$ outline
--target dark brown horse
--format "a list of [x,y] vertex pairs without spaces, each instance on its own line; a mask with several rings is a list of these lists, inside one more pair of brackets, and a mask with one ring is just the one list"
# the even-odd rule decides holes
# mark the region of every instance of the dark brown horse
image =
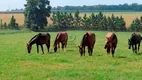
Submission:
[[89,56],[92,56],[94,45],[96,40],[95,35],[95,34],[91,32],[88,32],[85,34],[84,35],[81,42],[80,46],[77,47],[79,47],[79,51],[81,56],[84,54],[85,57],[85,48],[87,45],[88,49]]
[[62,49],[64,50],[65,47],[66,49],[68,38],[68,34],[65,32],[59,32],[56,37],[54,43],[54,52],[57,52],[57,44],[59,49],[60,47],[60,42],[62,45]]
[[38,46],[40,45],[43,53],[44,55],[43,44],[47,44],[46,45],[49,53],[50,45],[50,39],[51,37],[49,33],[40,33],[36,35],[27,43],[27,49],[29,54],[31,51],[33,43],[34,44],[36,44],[37,48],[37,53],[39,53],[39,47]]
[[[130,38],[131,39],[128,39],[129,50],[130,48],[131,50],[131,46],[132,46],[132,50],[134,54],[135,53],[139,52],[140,45],[142,38],[140,35],[140,34],[133,33]],[[138,44],[138,49],[137,47]]]
[[108,56],[110,52],[111,49],[112,57],[114,57],[114,53],[117,46],[117,41],[118,43],[117,37],[113,32],[109,32],[106,36],[106,42],[104,48],[106,49],[107,53]]

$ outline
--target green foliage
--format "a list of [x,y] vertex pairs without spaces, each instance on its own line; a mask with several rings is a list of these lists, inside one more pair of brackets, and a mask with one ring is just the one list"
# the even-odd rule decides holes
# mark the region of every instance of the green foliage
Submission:
[[53,14],[51,18],[51,21],[52,19],[54,25],[59,29],[63,29],[76,28],[88,29],[103,30],[119,31],[126,31],[126,26],[124,25],[126,25],[123,17],[122,16],[118,17],[119,16],[115,17],[113,13],[111,17],[108,17],[104,16],[102,12],[100,12],[97,14],[92,13],[90,16],[87,16],[87,14],[83,14],[85,15],[82,17],[79,16],[79,11],[77,10],[74,14],[74,15],[73,17],[71,13],[63,12],[59,12],[59,11],[55,13],[54,11]]
[[81,21],[81,17],[79,15],[79,11],[77,9],[74,14],[74,27],[80,27]]
[[83,23],[81,23],[84,28],[89,28],[91,26],[90,21],[90,19],[88,18],[86,14],[85,13],[81,21]]
[[139,18],[136,18],[136,19],[132,21],[132,23],[129,28],[130,31],[140,31],[138,32],[142,31],[142,15],[139,20]]
[[72,27],[73,27],[74,19],[73,15],[71,13],[63,12],[58,12],[60,11],[56,12],[57,13],[53,12],[53,14],[51,18],[51,20],[52,20],[54,25],[55,25],[57,29],[66,29]]
[[3,29],[3,23],[1,18],[0,21],[0,29]]
[[87,6],[86,5],[80,6],[68,6],[60,7],[62,6],[54,7],[53,10],[57,11],[55,10],[62,11],[68,11],[66,10],[71,11],[75,11],[77,9],[81,11],[89,11],[87,12],[92,11],[92,12],[97,11],[106,11],[104,12],[109,11],[142,11],[142,7],[141,9],[142,5],[142,4],[133,3],[131,4],[123,3],[125,4],[113,5],[99,5],[101,4],[97,5]]
[[27,3],[25,5],[25,12],[24,10],[25,19],[24,24],[25,22],[25,26],[28,26],[26,27],[32,30],[37,31],[40,29],[44,29],[44,25],[45,27],[48,23],[47,18],[48,16],[49,18],[51,11],[50,1],[48,0],[27,0]]
[[8,25],[10,29],[19,29],[18,24],[17,22],[16,24],[16,18],[15,20],[14,16],[12,16],[10,21],[9,25]]
[[3,26],[4,26],[4,29],[8,29],[7,23],[5,22]]

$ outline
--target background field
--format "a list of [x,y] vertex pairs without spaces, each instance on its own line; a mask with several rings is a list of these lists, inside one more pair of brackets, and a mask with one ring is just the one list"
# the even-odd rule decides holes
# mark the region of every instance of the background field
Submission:
[[[47,49],[44,45],[45,54],[43,56],[42,53],[37,54],[35,44],[33,47],[32,53],[28,55],[26,48],[26,43],[37,33],[33,32],[8,31],[0,31],[0,79],[3,80],[142,80],[142,55],[137,55],[133,53],[132,52],[132,51],[128,49],[127,41],[131,33],[129,32],[115,32],[118,37],[118,46],[116,50],[115,57],[113,58],[110,56],[106,56],[106,52],[103,48],[105,41],[105,36],[107,32],[95,31],[90,31],[95,33],[96,35],[96,41],[97,39],[94,49],[93,56],[89,57],[87,51],[86,52],[86,56],[80,57],[78,52],[78,48],[77,46],[79,45],[83,35],[86,31],[67,31],[69,35],[69,39],[68,44],[66,51],[61,50],[56,53],[53,52],[53,44],[55,36],[58,32],[50,32],[51,36],[51,46],[50,53],[47,53]],[[74,37],[75,35],[76,37],[75,41],[72,41],[72,37]],[[139,51],[142,52],[142,46]]]
[[[142,17],[142,12],[103,12],[103,14],[107,16],[111,16],[112,14],[112,13],[116,16],[121,16],[121,14],[124,18],[126,22],[126,26],[129,27],[131,23],[134,19],[138,17],[138,19],[141,15]],[[14,15],[15,19],[16,17],[16,22],[20,24],[21,25],[25,24],[24,23],[24,15],[22,14],[0,14],[0,19],[4,20],[2,21],[5,22],[9,23],[12,15]],[[52,24],[52,22],[49,17],[48,20],[49,24]],[[84,13],[81,13],[80,16],[84,16]],[[88,17],[91,13],[87,12]],[[98,12],[95,12],[95,14],[98,14]]]

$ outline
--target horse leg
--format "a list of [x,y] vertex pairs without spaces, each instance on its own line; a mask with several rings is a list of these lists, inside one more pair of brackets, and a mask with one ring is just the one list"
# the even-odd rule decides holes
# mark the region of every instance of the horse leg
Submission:
[[83,51],[84,57],[85,55],[85,47],[84,45]]
[[138,51],[139,53],[140,44],[139,42],[138,47]]
[[91,56],[91,48],[89,46],[88,49],[89,56]]
[[60,53],[60,43],[59,42],[57,43],[59,50]]
[[132,45],[132,50],[134,54],[134,49],[135,51],[134,46],[134,45]]
[[46,46],[48,50],[49,53],[50,45],[50,44],[46,44]]
[[112,47],[111,51],[112,53],[112,57],[114,57],[115,47]]
[[65,44],[65,49],[67,46],[67,41]]
[[62,43],[62,48],[64,52],[64,47],[65,45],[66,44]]
[[107,47],[107,57],[110,53],[110,47]]
[[40,45],[43,53],[44,55],[43,45]]
[[37,48],[37,53],[39,53],[39,48],[38,44],[36,44]]
[[135,53],[137,53],[137,44],[135,44]]

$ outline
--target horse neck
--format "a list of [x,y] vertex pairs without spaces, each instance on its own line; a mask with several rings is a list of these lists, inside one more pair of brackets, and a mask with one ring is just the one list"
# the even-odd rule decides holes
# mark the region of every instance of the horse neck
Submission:
[[83,47],[86,45],[86,41],[87,35],[86,33],[83,37],[83,38],[80,45]]
[[35,45],[35,41],[30,41],[29,44],[31,47],[34,43]]
[[54,42],[54,46],[56,46],[60,36],[60,33],[58,33],[56,37]]
[[57,39],[55,39],[54,44],[54,46],[57,46]]

